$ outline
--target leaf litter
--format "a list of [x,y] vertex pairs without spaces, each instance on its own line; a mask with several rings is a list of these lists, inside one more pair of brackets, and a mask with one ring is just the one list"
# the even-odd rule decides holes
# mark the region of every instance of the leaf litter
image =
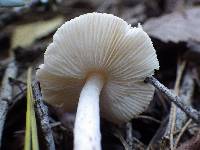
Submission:
[[[52,39],[52,36],[58,26],[64,22],[84,13],[97,11],[111,13],[121,17],[134,26],[140,21],[145,31],[151,36],[154,46],[157,51],[161,66],[160,71],[156,72],[155,76],[167,86],[172,89],[176,81],[176,72],[178,68],[179,61],[186,63],[179,86],[180,90],[179,95],[186,100],[198,110],[200,110],[199,96],[200,92],[199,88],[200,72],[199,62],[200,58],[199,48],[200,46],[200,11],[199,2],[195,0],[189,2],[185,0],[176,3],[172,0],[157,1],[155,0],[150,1],[112,0],[92,0],[88,1],[82,0],[69,1],[59,0],[43,2],[39,0],[35,0],[30,6],[23,7],[19,9],[13,8],[2,8],[0,11],[0,27],[1,31],[0,46],[0,55],[5,57],[0,57],[0,79],[6,78],[6,83],[11,85],[13,88],[11,99],[14,100],[8,106],[8,113],[6,117],[1,147],[3,150],[18,149],[24,149],[25,138],[26,130],[25,132],[26,100],[26,84],[21,84],[27,81],[27,71],[29,67],[33,67],[32,77],[35,78],[35,71],[40,63],[43,61],[43,54],[48,44]],[[178,149],[198,149],[199,141],[199,126],[192,121],[189,120],[187,116],[183,115],[183,120],[178,114],[182,116],[183,112],[178,111],[177,115],[179,120],[174,122],[175,127],[178,126],[171,134],[173,141],[167,140],[163,145],[162,140],[168,124],[171,104],[163,95],[156,91],[152,101],[149,107],[141,116],[130,121],[128,125],[116,126],[101,118],[102,150],[121,150],[130,148],[135,149],[170,149],[170,141]],[[62,109],[52,107],[47,105],[49,111],[48,115],[56,148],[56,150],[67,149],[73,149],[73,126],[75,113],[64,113]],[[39,145],[39,149],[48,149],[41,126],[38,122],[41,120],[36,113],[36,121]],[[9,69],[9,65],[15,59],[17,63],[17,76],[13,76],[12,85],[9,79],[5,73],[5,69]],[[1,92],[3,87],[3,82],[1,85]],[[179,138],[177,144],[177,135]]]

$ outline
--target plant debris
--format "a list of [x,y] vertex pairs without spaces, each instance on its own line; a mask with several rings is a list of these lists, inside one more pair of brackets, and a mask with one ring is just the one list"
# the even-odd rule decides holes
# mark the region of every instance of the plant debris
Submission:
[[200,8],[196,7],[198,8],[192,8],[188,9],[178,12],[174,12],[170,14],[167,14],[157,18],[149,19],[146,23],[145,21],[144,27],[145,31],[151,36],[160,40],[164,42],[175,42],[173,43],[184,42],[193,41],[200,42],[200,30],[198,29],[200,25]]
[[[0,7],[0,78],[1,82],[0,86],[0,148],[3,150],[10,150],[14,149],[19,150],[24,149],[25,144],[26,126],[26,96],[28,91],[30,94],[30,82],[35,83],[33,87],[33,91],[36,127],[35,132],[39,137],[31,137],[38,142],[38,148],[44,150],[54,150],[73,149],[73,132],[75,116],[75,112],[66,112],[59,106],[53,107],[45,103],[43,103],[39,85],[35,78],[35,73],[38,67],[43,61],[43,54],[51,41],[55,32],[60,25],[69,20],[82,14],[93,12],[111,13],[125,20],[133,26],[137,26],[139,22],[144,30],[148,33],[152,40],[157,53],[160,64],[160,70],[155,72],[155,77],[160,81],[174,93],[178,94],[185,108],[190,106],[197,110],[197,117],[200,110],[200,31],[200,0],[153,0],[149,1],[143,0],[71,0],[35,0],[28,2],[23,7]],[[141,114],[126,124],[116,125],[101,118],[102,150],[127,150],[132,149],[137,150],[152,149],[176,150],[199,150],[200,141],[200,136],[199,119],[195,117],[196,123],[191,117],[192,113],[188,115],[178,107],[174,107],[164,94],[157,89],[148,108]],[[29,70],[29,85],[26,84],[28,67],[33,67],[32,74]],[[181,76],[177,71],[181,71]],[[185,66],[181,69],[182,64]]]

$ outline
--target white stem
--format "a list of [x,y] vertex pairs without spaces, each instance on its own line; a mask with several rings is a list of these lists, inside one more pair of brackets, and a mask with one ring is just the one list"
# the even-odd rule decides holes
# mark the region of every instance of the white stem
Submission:
[[88,78],[81,92],[78,105],[75,122],[74,133],[74,150],[101,150],[101,142],[100,123],[99,102],[99,96],[103,86],[103,80],[100,75],[96,74],[94,74]]

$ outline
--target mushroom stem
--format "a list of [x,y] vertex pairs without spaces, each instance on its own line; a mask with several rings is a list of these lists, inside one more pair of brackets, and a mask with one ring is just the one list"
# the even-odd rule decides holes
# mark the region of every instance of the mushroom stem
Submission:
[[78,105],[75,122],[74,133],[74,150],[101,150],[101,142],[100,123],[99,102],[99,96],[102,89],[104,83],[103,79],[100,75],[96,74],[92,74],[87,80],[81,92]]

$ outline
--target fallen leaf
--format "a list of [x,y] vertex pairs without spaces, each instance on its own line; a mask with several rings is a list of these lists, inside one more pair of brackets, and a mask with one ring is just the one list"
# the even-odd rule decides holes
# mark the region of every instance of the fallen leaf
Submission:
[[149,19],[144,25],[144,30],[151,36],[155,38],[159,39],[164,42],[168,42],[170,41],[175,43],[182,42],[186,42],[190,40],[198,42],[200,42],[200,7],[196,7],[196,8],[187,9],[187,10],[180,12],[174,12],[170,14],[164,15],[160,17],[156,18]]
[[64,18],[62,17],[57,17],[50,20],[44,21],[40,21],[23,25],[21,25],[17,26],[13,34],[12,40],[12,44],[11,48],[15,48],[19,46],[24,47],[28,46],[33,43],[36,39],[44,36],[47,35],[53,31],[60,26],[64,22]]

